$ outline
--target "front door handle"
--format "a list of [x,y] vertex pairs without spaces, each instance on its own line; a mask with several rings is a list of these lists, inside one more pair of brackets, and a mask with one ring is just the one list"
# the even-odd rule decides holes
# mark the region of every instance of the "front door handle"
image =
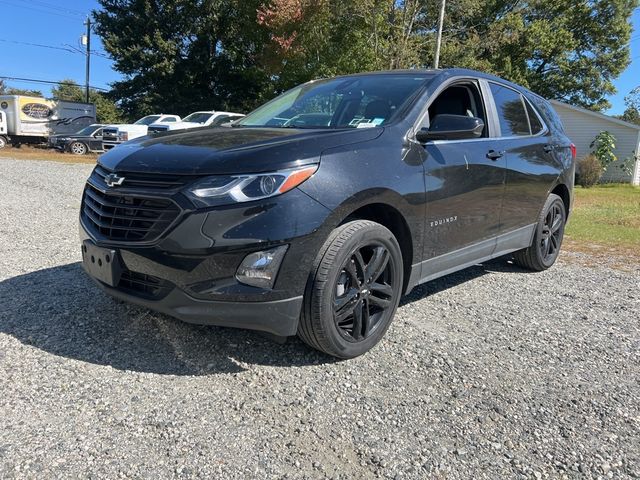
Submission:
[[498,160],[498,159],[503,157],[505,152],[503,151],[489,150],[489,151],[486,155],[487,158],[491,160]]

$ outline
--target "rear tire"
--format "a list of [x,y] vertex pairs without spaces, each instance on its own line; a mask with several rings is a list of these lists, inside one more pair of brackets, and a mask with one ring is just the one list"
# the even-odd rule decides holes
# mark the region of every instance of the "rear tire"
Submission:
[[395,237],[386,227],[371,221],[357,220],[342,225],[334,230],[321,249],[314,264],[306,290],[303,310],[298,329],[298,336],[311,347],[336,357],[344,359],[357,357],[374,347],[384,335],[392,321],[400,299],[403,282],[403,266],[401,250]]
[[519,251],[514,254],[515,263],[520,266],[535,271],[542,271],[551,267],[555,262],[559,254],[563,238],[566,221],[566,212],[564,203],[558,195],[550,194],[539,216],[532,245],[528,248]]
[[82,142],[73,142],[69,147],[69,151],[73,154],[80,155],[84,155],[87,153],[88,149],[86,145]]

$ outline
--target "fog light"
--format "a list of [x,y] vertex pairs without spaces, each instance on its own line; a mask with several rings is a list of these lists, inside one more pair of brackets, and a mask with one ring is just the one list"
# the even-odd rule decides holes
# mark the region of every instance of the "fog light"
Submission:
[[235,279],[244,284],[264,288],[272,288],[281,263],[288,248],[288,244],[273,249],[252,253],[246,256],[237,270]]

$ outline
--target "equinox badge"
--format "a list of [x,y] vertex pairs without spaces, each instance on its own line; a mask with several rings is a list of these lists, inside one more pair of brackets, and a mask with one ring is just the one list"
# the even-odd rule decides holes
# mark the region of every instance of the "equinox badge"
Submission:
[[105,183],[109,187],[119,186],[123,184],[125,177],[121,177],[114,173],[112,173],[107,175],[104,179]]

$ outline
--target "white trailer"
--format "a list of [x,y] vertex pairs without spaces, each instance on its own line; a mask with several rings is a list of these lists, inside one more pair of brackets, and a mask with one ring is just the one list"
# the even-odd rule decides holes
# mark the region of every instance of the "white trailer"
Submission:
[[50,135],[71,134],[83,128],[96,122],[96,109],[94,104],[54,100],[49,100],[39,97],[16,95],[0,95],[0,149],[7,144],[17,145],[31,143],[44,143]]

